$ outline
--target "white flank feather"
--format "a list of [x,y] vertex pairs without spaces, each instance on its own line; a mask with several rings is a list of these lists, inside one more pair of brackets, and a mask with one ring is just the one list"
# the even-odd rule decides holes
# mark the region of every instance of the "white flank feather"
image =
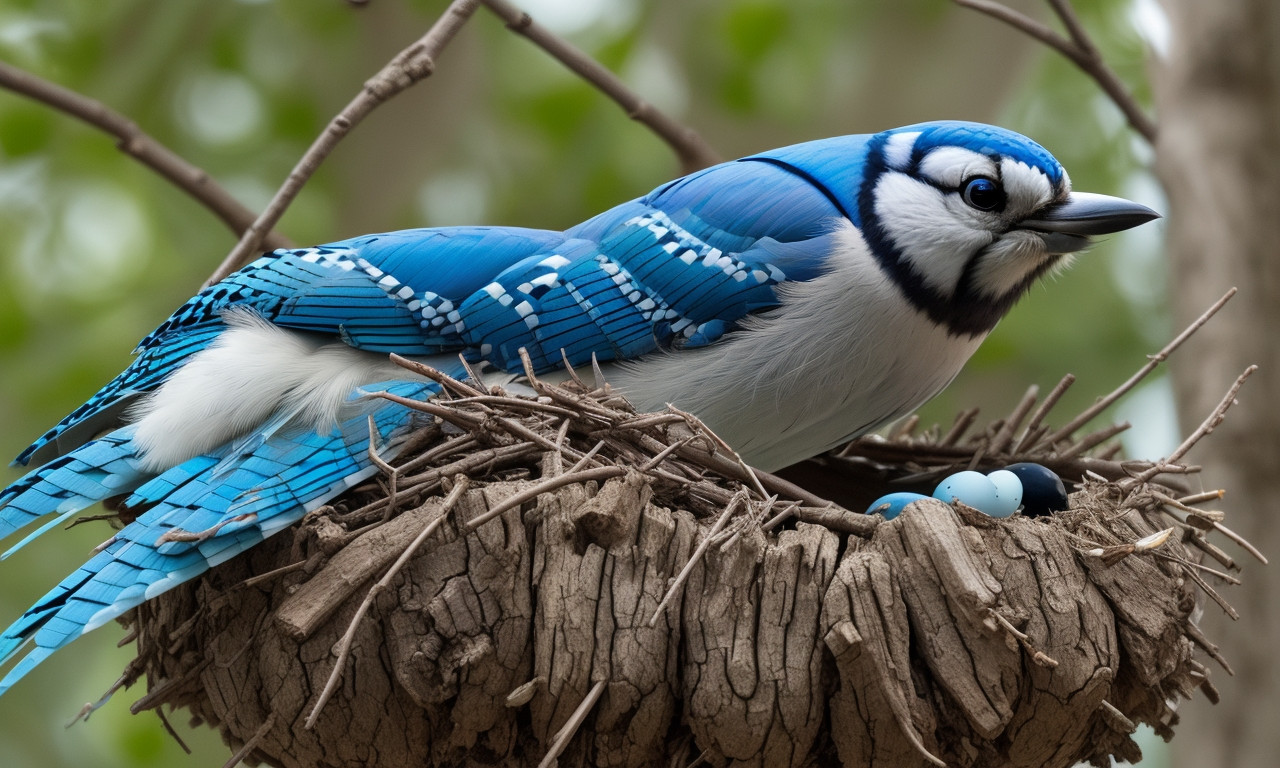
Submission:
[[291,414],[293,421],[324,433],[335,426],[351,394],[364,385],[387,380],[416,378],[408,371],[391,363],[386,355],[361,351],[338,342],[324,343],[309,336],[274,326],[250,311],[227,312],[227,329],[209,347],[194,355],[159,388],[131,411],[130,418],[138,424],[135,435],[146,470],[158,472],[211,450],[260,426],[278,412]]

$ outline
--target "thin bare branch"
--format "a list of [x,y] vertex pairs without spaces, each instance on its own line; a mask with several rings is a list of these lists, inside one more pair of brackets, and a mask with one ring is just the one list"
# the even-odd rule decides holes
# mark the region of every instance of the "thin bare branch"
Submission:
[[1200,590],[1217,604],[1230,619],[1238,621],[1240,617],[1239,612],[1210,585],[1206,582],[1202,576],[1194,570],[1189,568],[1184,568],[1184,572],[1200,589]]
[[738,452],[706,425],[703,421],[693,414],[682,410],[668,403],[667,410],[679,415],[688,421],[694,427],[696,432],[709,438],[724,452],[732,456],[734,461],[742,473],[743,477],[747,479],[762,499],[769,496],[755,470],[746,463]]
[[1131,425],[1127,421],[1114,424],[1086,435],[1070,446],[1056,453],[1061,458],[1071,458],[1081,455],[1121,433],[1130,429]]
[[1048,394],[1029,420],[1021,438],[1013,451],[1018,452],[1026,450],[1038,442],[1038,436],[1042,436],[1041,425],[1044,419],[1061,398],[1076,379],[1075,375],[1068,372]]
[[504,21],[510,30],[527,38],[617,103],[630,118],[648,127],[670,146],[677,156],[685,173],[689,173],[719,162],[719,156],[693,129],[678,122],[635,94],[611,71],[570,43],[534,21],[530,15],[505,0],[481,0],[485,6]]
[[1035,406],[1039,391],[1039,386],[1032,384],[986,448],[989,454],[1000,454],[1008,448],[1018,428],[1031,410]]
[[[255,214],[240,203],[205,171],[193,165],[140,129],[136,123],[98,101],[0,61],[0,87],[25,96],[75,118],[116,138],[118,149],[148,167],[206,207],[238,236],[244,233],[255,221]],[[262,243],[271,248],[290,247],[290,240],[267,227]]]
[[1190,436],[1171,453],[1167,460],[1172,463],[1180,460],[1198,441],[1212,432],[1225,418],[1226,412],[1235,402],[1236,396],[1246,380],[1259,369],[1257,365],[1250,365],[1241,373],[1215,409]]
[[1049,0],[1050,5],[1063,23],[1087,65],[1072,59],[1084,71],[1089,74],[1122,112],[1132,128],[1144,137],[1150,143],[1154,144],[1158,129],[1157,124],[1138,103],[1132,93],[1105,62],[1097,48],[1079,20],[1069,0]]
[[260,250],[263,236],[276,224],[309,179],[341,140],[370,113],[377,107],[434,72],[436,58],[478,7],[480,0],[454,0],[438,20],[424,36],[401,52],[364,84],[361,90],[328,125],[300,159],[264,211],[245,231],[240,240],[209,279],[208,284],[219,281],[241,266]]
[[1098,56],[1097,49],[1075,12],[1073,7],[1068,0],[1046,0],[1062,22],[1073,44],[1084,53],[1093,56]]
[[[1258,366],[1252,364],[1238,377],[1212,413],[1202,422],[1200,426],[1177,447],[1162,464],[1175,464],[1201,439],[1212,432],[1225,418],[1227,412],[1234,403],[1236,396],[1246,380],[1257,370]],[[1150,480],[1163,470],[1159,464],[1146,470],[1128,482],[1134,484],[1145,482]]]
[[735,494],[711,528],[703,538],[696,549],[677,576],[670,584],[666,592],[648,622],[649,627],[653,627],[674,595],[678,593],[692,571],[693,567],[701,558],[710,545],[712,541],[739,507],[746,504],[749,498],[745,490]]
[[484,391],[420,362],[403,357],[392,352],[388,357],[393,363],[442,385],[444,389],[452,392],[461,397],[479,397],[488,394]]
[[235,768],[245,760],[257,746],[257,745],[274,727],[277,715],[273,709],[252,737],[224,764],[223,768]]
[[1219,663],[1228,675],[1234,676],[1234,672],[1226,660],[1221,654],[1217,645],[1211,642],[1203,633],[1197,624],[1189,621],[1184,627],[1184,633],[1209,656]]
[[1193,505],[1210,501],[1221,500],[1225,494],[1225,489],[1216,489],[1186,496],[1176,500],[1181,505]]
[[957,444],[969,428],[974,422],[979,413],[979,409],[973,408],[961,412],[946,435],[939,440],[939,446],[953,446]]
[[1018,629],[1001,614],[993,608],[989,608],[988,613],[1007,633],[1016,639],[1031,656],[1034,662],[1041,666],[1052,668],[1059,666],[1059,662],[1036,648],[1030,637]]
[[1155,122],[1137,102],[1133,95],[1111,68],[1107,66],[1067,0],[1048,0],[1068,31],[1072,38],[1064,37],[1047,26],[1001,3],[990,0],[954,0],[955,3],[1000,20],[1062,54],[1093,79],[1125,116],[1131,127],[1151,143],[1155,142],[1157,127]]
[[1239,534],[1228,528],[1220,522],[1212,522],[1213,529],[1221,533],[1234,542],[1261,563],[1264,565],[1270,564],[1268,558],[1259,550],[1253,545]]
[[[606,444],[606,440],[599,440],[593,447],[578,460],[576,464],[571,467],[568,472],[571,474],[579,471],[585,468],[593,459],[596,455]],[[555,455],[562,456],[562,452],[558,451]]]
[[1151,355],[1145,365],[1125,382],[1109,394],[1101,398],[1095,403],[1054,433],[1042,441],[1043,446],[1050,446],[1068,437],[1081,427],[1135,387],[1161,363],[1197,331],[1233,297],[1238,289],[1233,287],[1229,290],[1181,333],[1155,355]]
[[615,466],[603,466],[555,476],[543,481],[503,500],[484,513],[475,517],[466,524],[467,531],[473,530],[507,511],[550,491],[569,485],[588,482],[605,480],[625,474],[627,468]]

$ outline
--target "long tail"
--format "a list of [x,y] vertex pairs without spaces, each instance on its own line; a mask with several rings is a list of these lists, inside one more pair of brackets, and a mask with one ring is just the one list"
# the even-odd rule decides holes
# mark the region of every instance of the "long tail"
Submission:
[[[370,398],[359,414],[346,420],[331,434],[276,428],[262,439],[241,441],[242,450],[223,456],[201,456],[184,463],[140,485],[124,503],[128,507],[155,505],[108,540],[97,554],[37,602],[0,636],[0,665],[16,655],[28,642],[34,645],[0,682],[0,695],[60,647],[144,602],[239,554],[376,472],[368,455],[370,440],[368,421],[372,415],[377,435],[375,447],[384,458],[394,457],[414,425],[416,413],[401,404]],[[437,389],[433,382],[399,381],[370,386],[367,391],[385,391],[408,398],[425,398]]]
[[52,514],[58,515],[0,556],[3,559],[74,514],[100,501],[132,492],[151,476],[140,468],[139,452],[133,441],[133,427],[129,426],[90,442],[30,473],[0,492],[0,540],[42,517]]

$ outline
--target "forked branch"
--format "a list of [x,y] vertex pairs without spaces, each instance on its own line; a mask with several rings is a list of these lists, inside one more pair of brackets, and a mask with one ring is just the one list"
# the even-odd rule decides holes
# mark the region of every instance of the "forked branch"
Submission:
[[1069,37],[1065,37],[1044,24],[995,0],[953,0],[958,4],[997,19],[1019,30],[1062,54],[1093,79],[1125,116],[1131,127],[1151,143],[1155,141],[1158,126],[1139,104],[1133,95],[1116,74],[1106,63],[1084,28],[1068,0],[1047,0],[1068,31]]
[[691,128],[676,121],[633,92],[611,71],[570,43],[536,22],[530,15],[505,0],[481,0],[486,7],[505,22],[509,29],[534,43],[618,104],[630,118],[648,127],[669,145],[679,158],[684,173],[689,173],[720,161],[718,154]]

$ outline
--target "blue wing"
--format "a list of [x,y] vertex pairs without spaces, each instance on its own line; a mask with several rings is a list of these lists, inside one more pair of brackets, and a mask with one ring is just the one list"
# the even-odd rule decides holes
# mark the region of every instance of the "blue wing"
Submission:
[[[537,370],[590,360],[631,359],[664,348],[696,347],[716,342],[749,314],[777,305],[780,282],[811,279],[824,271],[836,224],[849,218],[861,142],[849,139],[803,145],[721,165],[684,177],[563,232],[497,227],[423,229],[364,236],[312,248],[272,252],[194,297],[139,343],[134,364],[17,457],[45,464],[0,493],[0,535],[6,535],[45,515],[59,515],[33,536],[97,501],[126,494],[125,507],[147,510],[0,636],[0,663],[31,642],[32,651],[0,683],[0,693],[57,648],[139,603],[248,548],[371,474],[366,416],[373,413],[385,454],[393,454],[414,420],[412,410],[382,401],[344,422],[330,435],[293,428],[286,414],[258,426],[236,441],[155,475],[142,470],[128,425],[94,441],[93,434],[119,426],[128,404],[155,388],[226,329],[224,312],[242,307],[283,328],[336,338],[357,349],[410,356],[454,353],[507,370],[519,369],[518,349],[527,349]],[[420,382],[387,382],[384,387],[408,397],[429,397],[434,386]],[[843,162],[829,161],[832,152],[847,153]],[[174,531],[205,532],[195,538]]]

